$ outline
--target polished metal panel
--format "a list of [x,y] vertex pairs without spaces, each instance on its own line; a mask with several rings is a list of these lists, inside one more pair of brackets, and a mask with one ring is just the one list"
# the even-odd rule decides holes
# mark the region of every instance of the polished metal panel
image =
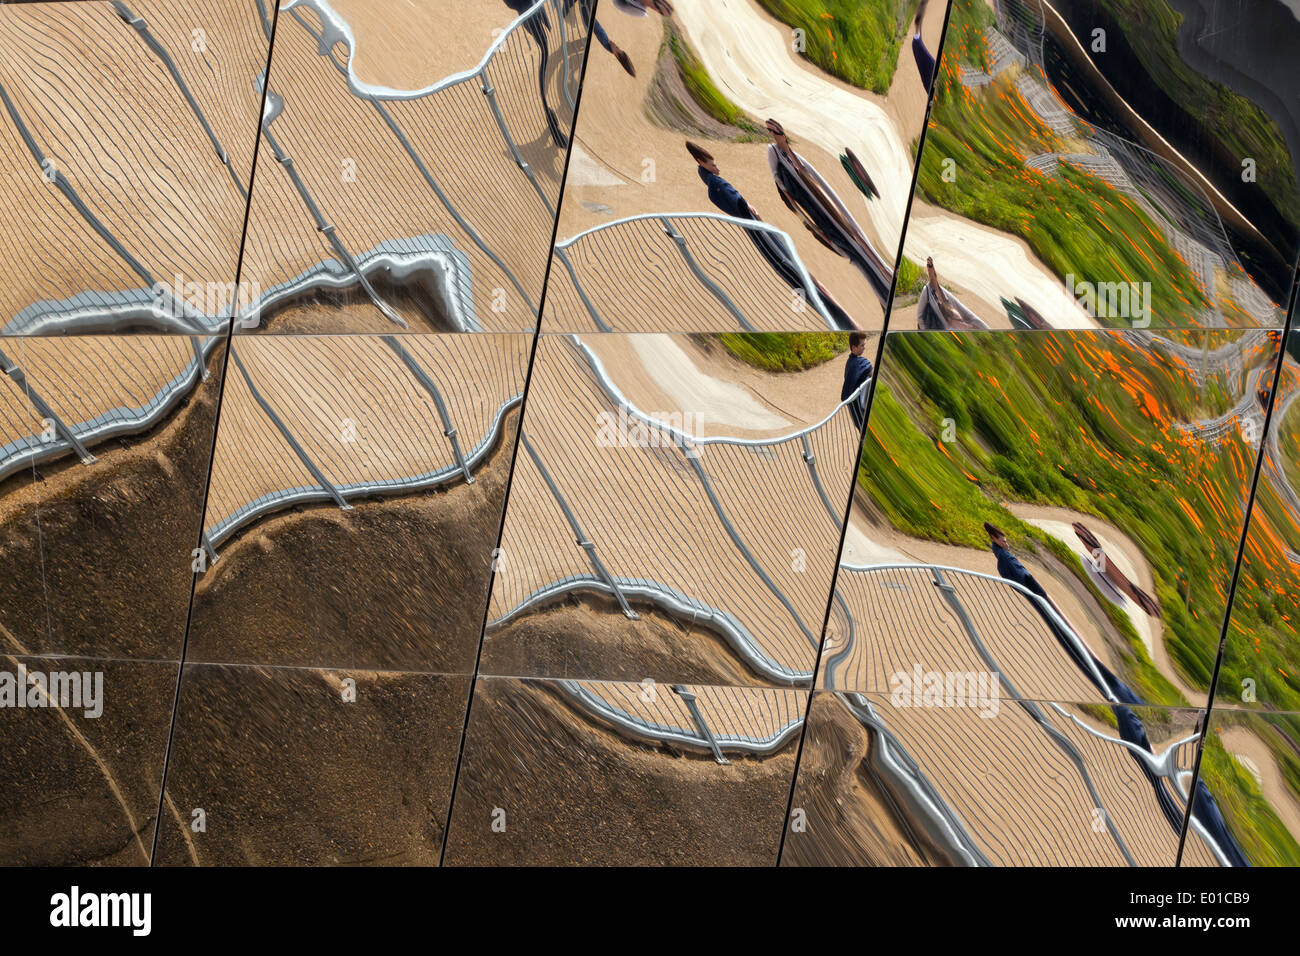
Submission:
[[493,562],[530,344],[528,335],[412,335],[235,337],[203,528],[208,561],[196,584],[187,659],[301,666],[353,666],[472,674]]
[[[174,662],[25,656],[13,635],[0,631],[0,737],[5,743],[0,749],[0,857],[7,866],[146,866],[150,863],[154,828],[175,695],[177,669]],[[15,690],[23,695],[23,704],[16,703]]]
[[0,4],[0,267],[0,865],[273,865],[1228,866],[1300,864],[1300,417],[1300,338],[1291,304],[1300,234],[1299,18],[1283,4],[1209,0],[969,0],[822,4],[797,0],[46,0]]
[[[1300,859],[1300,789],[1295,785],[1296,744],[1300,737],[1300,721],[1295,714],[1216,706],[1208,729],[1201,763],[1196,806],[1197,814],[1209,820],[1220,817],[1235,836],[1240,852],[1234,865],[1271,866],[1296,866]],[[1184,856],[1185,865],[1200,863],[1200,859],[1189,854]]]
[[[1073,704],[1023,699],[996,683],[979,683],[917,696],[819,692],[813,701],[791,813],[802,825],[791,828],[782,857],[782,865],[959,865],[1172,866],[1176,860],[1203,711]],[[1209,863],[1233,851],[1234,836],[1196,819],[1188,846],[1188,862]]]
[[17,337],[0,339],[0,602],[0,625],[32,653],[178,660],[183,642],[220,388],[224,339],[216,336],[115,335],[60,337]]
[[[931,3],[916,11],[865,12],[856,22],[829,22],[830,13],[808,5],[685,1],[671,4],[604,4],[597,10],[583,96],[557,234],[543,327],[554,332],[721,332],[882,328],[913,177],[914,144],[924,129],[927,86],[916,52],[938,50],[947,4]],[[879,61],[849,51],[870,46]],[[707,161],[688,151],[687,143],[713,158]]]
[[1300,187],[1296,175],[1300,128],[1292,77],[1273,69],[1261,50],[1300,39],[1300,24],[1284,10],[1244,9],[1214,0],[1123,5],[1076,0],[1056,4],[1009,0],[989,4],[954,1],[917,176],[917,197],[926,203],[910,216],[903,253],[916,280],[896,293],[890,328],[1017,329],[1280,327],[1284,317],[1300,231]]
[[448,837],[446,865],[699,865],[774,865],[795,762],[795,741],[808,696],[800,690],[486,678],[478,680]]
[[1043,332],[890,333],[863,446],[858,495],[849,521],[824,652],[821,687],[886,694],[912,671],[999,671],[1027,698],[1202,707],[1206,701],[1263,426],[1258,388],[1271,380],[1278,353],[1275,337],[1259,330],[1234,332]]
[[436,865],[441,851],[444,824],[470,683],[468,676],[189,664],[183,672],[156,855],[155,865]]
[[1262,382],[1257,399],[1261,412],[1271,404],[1271,415],[1266,435],[1261,420],[1258,426],[1263,437],[1260,467],[1222,658],[1215,705],[1274,711],[1300,712],[1300,690],[1296,689],[1297,655],[1300,650],[1300,417],[1296,398],[1300,393],[1300,333],[1291,332],[1274,392],[1272,378]]
[[824,350],[805,372],[758,373],[735,356],[751,355],[756,339],[646,335],[543,336],[538,351],[493,591],[482,669],[495,674],[809,685],[859,437],[854,407],[869,386],[869,379],[840,401],[845,335],[793,337]]
[[[300,1],[281,4],[243,272],[258,295],[237,317],[237,328],[275,332],[520,331],[534,328],[575,105],[577,81],[587,37],[581,5],[563,0],[537,0],[516,15],[503,4],[479,2],[468,6],[427,0],[395,13],[385,6]],[[460,29],[446,29],[454,16]]]
[[234,285],[249,183],[260,96],[252,83],[263,68],[270,48],[252,3],[178,3],[173,0],[122,0],[105,2],[5,5],[0,23],[0,178],[5,184],[8,215],[0,226],[0,261],[7,277],[0,295],[0,335],[134,331],[208,333],[224,330],[237,303]]

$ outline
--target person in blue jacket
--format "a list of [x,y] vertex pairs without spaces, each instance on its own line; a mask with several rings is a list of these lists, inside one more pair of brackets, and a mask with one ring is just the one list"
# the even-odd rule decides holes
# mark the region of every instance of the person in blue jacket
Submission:
[[[854,332],[849,335],[849,355],[846,361],[840,400],[845,402],[873,373],[873,364],[864,354],[868,338],[864,332]],[[864,418],[865,393],[849,406],[856,427],[861,430]]]
[[917,12],[914,27],[914,33],[911,43],[914,58],[920,77],[927,92],[932,86],[936,65],[935,59],[925,46],[921,33],[921,21],[929,0],[923,0]]
[[[1092,683],[1118,703],[1111,705],[1121,739],[1148,752],[1154,753],[1144,726],[1130,705],[1145,706],[1146,702],[1112,672],[1094,655],[1070,641],[1042,607],[1035,602],[1035,606],[1063,647]],[[1249,862],[1227,825],[1212,794],[1199,778],[1193,794],[1192,816],[1207,832],[1232,866],[1250,866]],[[1047,602],[1059,615],[1060,611],[1033,576],[1009,549],[1007,538],[1000,528],[986,522],[984,526],[997,562],[999,576],[1018,583]],[[1138,755],[1132,755],[1152,787],[1161,810],[1172,829],[1181,832],[1185,807],[1182,801],[1169,792],[1164,783]],[[1101,675],[1101,684],[1094,675],[1092,667]]]

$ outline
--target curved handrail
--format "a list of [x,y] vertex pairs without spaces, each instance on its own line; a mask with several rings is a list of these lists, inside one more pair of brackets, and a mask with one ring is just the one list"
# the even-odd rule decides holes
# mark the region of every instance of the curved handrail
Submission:
[[855,572],[867,572],[897,570],[923,570],[945,572],[984,579],[1010,587],[1029,599],[1043,613],[1049,617],[1052,623],[1068,636],[1082,660],[1086,661],[1097,686],[1101,688],[1109,701],[1113,703],[1122,703],[1113,693],[1096,666],[1090,651],[1072,627],[1066,623],[1048,602],[1019,583],[999,576],[946,565],[911,563],[890,563],[867,565],[853,565],[841,563],[839,569]]
[[[661,230],[663,220],[685,220],[694,219],[721,222],[751,231],[765,233],[776,239],[784,248],[802,283],[806,297],[831,330],[842,331],[832,320],[811,276],[799,255],[791,236],[782,229],[760,220],[746,219],[725,214],[700,211],[686,211],[639,214],[598,224],[554,244],[554,250],[567,263],[563,253],[580,240],[601,231],[635,222],[653,220],[660,221]],[[581,286],[575,279],[575,284],[581,292]]]
[[870,377],[865,381],[820,421],[796,431],[779,436],[759,439],[746,439],[729,436],[714,436],[696,437],[654,418],[641,410],[627,398],[612,380],[598,356],[575,334],[571,334],[570,339],[581,351],[612,401],[625,409],[628,414],[690,446],[714,444],[726,444],[740,446],[759,447],[783,444],[806,436],[825,426],[846,406],[856,401],[870,385]]
[[[177,374],[155,392],[150,401],[131,409],[119,406],[101,413],[91,420],[67,425],[68,430],[78,443],[88,447],[113,437],[148,431],[157,425],[192,388],[207,377],[207,369],[203,362],[223,338],[214,335],[195,345],[196,353]],[[75,451],[75,446],[66,439],[49,442],[29,443],[30,437],[0,446],[0,480],[21,469]],[[5,455],[4,450],[12,447],[16,449]]]
[[358,77],[353,66],[356,48],[355,36],[346,20],[335,11],[328,0],[290,0],[280,8],[286,13],[303,7],[313,10],[321,20],[322,34],[319,41],[322,55],[326,55],[340,41],[348,47],[346,72],[349,88],[358,97],[386,101],[419,99],[476,78],[480,76],[513,31],[551,0],[539,0],[513,20],[492,42],[477,65],[468,70],[449,75],[431,85],[413,90],[399,90],[367,83]]
[[523,394],[515,394],[499,406],[486,433],[460,462],[455,461],[432,471],[412,476],[333,485],[327,488],[319,485],[301,486],[264,494],[246,504],[204,532],[213,546],[221,543],[241,528],[258,520],[266,515],[294,505],[308,502],[335,501],[334,492],[345,500],[370,496],[399,494],[439,485],[462,476],[488,454],[500,436],[505,415],[523,400]]
[[712,753],[716,742],[717,749],[759,755],[768,755],[782,749],[802,726],[803,718],[796,716],[768,737],[758,738],[727,734],[715,735],[711,741],[697,731],[693,732],[683,728],[652,724],[620,709],[594,694],[574,680],[559,680],[557,685],[576,702],[616,727],[638,737],[656,742],[667,743]]

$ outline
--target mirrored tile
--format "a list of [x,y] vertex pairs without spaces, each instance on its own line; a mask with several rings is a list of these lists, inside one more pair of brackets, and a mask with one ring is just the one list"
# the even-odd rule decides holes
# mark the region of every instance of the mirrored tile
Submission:
[[[1300,392],[1300,333],[1290,333],[1263,447],[1260,469],[1216,687],[1218,704],[1268,710],[1300,710],[1300,408],[1295,401]],[[1259,400],[1267,403],[1273,382],[1264,383]]]
[[447,865],[774,865],[794,770],[797,736],[808,694],[793,690],[574,681],[544,681],[486,678],[476,685],[445,855]]
[[[1284,36],[1300,40],[1300,23],[1277,4],[1242,5],[1228,0],[1153,0],[1144,3],[1076,0],[1044,5],[1028,0],[954,0],[921,157],[891,328],[1165,328],[1281,326],[1300,234],[1300,190],[1295,163],[1297,110],[1293,77],[1271,87],[1252,77],[1287,72]],[[1229,56],[1206,55],[1220,32],[1235,48]]]
[[209,554],[195,591],[188,660],[472,673],[486,604],[531,343],[528,335],[295,336],[235,337],[204,524]]
[[238,328],[279,332],[514,331],[535,328],[587,36],[582,6],[570,0],[519,2],[428,0],[402,5],[304,0],[281,5],[243,270],[254,300],[239,314]]
[[253,2],[117,0],[110,2],[6,4],[0,15],[0,174],[10,212],[0,230],[0,258],[8,278],[0,294],[0,333],[36,335],[131,331],[210,333],[224,330],[235,305],[233,294],[261,96],[254,83],[266,64],[269,42]]
[[186,664],[184,670],[168,768],[156,860],[158,865],[437,865],[471,680],[455,676]]
[[[1292,713],[1254,713],[1216,706],[1211,715],[1201,763],[1193,823],[1182,865],[1295,866],[1300,860],[1300,780],[1300,746],[1300,715]],[[1209,856],[1196,853],[1222,827],[1235,835],[1235,852]]]
[[603,3],[597,11],[547,299],[545,327],[553,331],[695,331],[877,329],[882,325],[911,184],[916,143],[923,130],[930,80],[947,4],[836,4],[833,13],[815,3],[676,0],[672,3]]
[[176,663],[23,656],[21,642],[0,627],[0,762],[0,863],[7,866],[147,866],[150,860],[177,673]]
[[1172,866],[1176,861],[1202,711],[1019,700],[991,674],[947,674],[921,696],[817,692],[811,706],[782,865],[971,866]]
[[1274,370],[1278,346],[1265,331],[1199,333],[891,333],[882,357],[830,621],[821,685],[834,689],[889,693],[895,677],[915,671],[997,670],[1018,693],[1029,697],[1174,705],[1205,704],[1263,421],[1257,392]]
[[0,541],[0,624],[32,653],[178,659],[183,641],[210,459],[225,343],[221,336],[133,336],[17,337],[0,340]]
[[539,343],[489,612],[481,672],[502,675],[792,685],[810,684],[860,435],[863,397],[869,387],[876,342],[869,336],[851,347],[844,333],[719,336],[620,335],[544,336]]

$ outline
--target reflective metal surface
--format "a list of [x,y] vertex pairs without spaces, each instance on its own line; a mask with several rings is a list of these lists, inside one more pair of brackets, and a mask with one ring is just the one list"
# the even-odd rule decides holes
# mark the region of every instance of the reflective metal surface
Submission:
[[1300,864],[1300,336],[1293,311],[1300,232],[1300,76],[1293,63],[1300,18],[1282,4],[1208,0],[408,0],[84,0],[0,4],[0,267],[0,865],[231,865],[1266,866]]
[[1300,530],[1300,439],[1295,401],[1300,381],[1297,355],[1300,339],[1293,331],[1284,355],[1262,453],[1262,460],[1216,687],[1215,710],[1202,761],[1202,778],[1211,785],[1223,814],[1242,830],[1243,851],[1252,865],[1297,865],[1300,861],[1300,789],[1297,781],[1300,697],[1296,690],[1297,657],[1300,652]]
[[899,289],[890,328],[1099,328],[1276,327],[1283,323],[1300,230],[1300,189],[1294,169],[1300,142],[1291,80],[1258,82],[1260,48],[1300,38],[1300,23],[1286,13],[1194,0],[1113,3],[1096,0],[999,0],[995,3],[956,0],[953,4],[916,185],[920,206],[909,219],[904,252],[916,281]]
[[[154,827],[176,688],[176,665],[170,662],[117,660],[100,658],[22,656],[11,636],[4,635],[5,649],[0,655],[0,729],[5,745],[0,751],[0,834],[7,866],[49,866],[73,864],[140,867],[151,864]],[[24,705],[13,702],[11,680],[25,685]],[[50,687],[61,706],[49,705],[50,698],[31,688]]]
[[7,277],[0,294],[0,335],[139,331],[211,333],[223,331],[235,306],[234,277],[237,269],[260,97],[252,82],[265,65],[269,47],[252,2],[185,4],[167,0],[6,5],[0,16],[0,172],[10,213],[0,225],[0,263]]
[[85,655],[139,659],[178,659],[183,641],[221,378],[223,340],[217,336],[20,337],[0,339],[0,520],[0,627],[28,653]]
[[1216,694],[1218,704],[1273,711],[1300,711],[1300,692],[1295,681],[1297,657],[1300,653],[1300,528],[1300,420],[1295,399],[1300,392],[1300,336],[1293,332],[1285,349],[1268,429],[1262,444],[1262,460],[1229,623]]
[[243,274],[256,295],[235,321],[239,329],[281,332],[515,331],[534,328],[586,41],[586,19],[573,0],[538,0],[516,12],[502,3],[424,0],[396,13],[384,5],[296,0],[281,5],[263,125],[257,184],[251,206]]
[[912,671],[999,670],[1025,697],[1199,707],[1205,705],[1264,420],[1258,390],[1271,380],[1278,352],[1273,336],[1255,331],[1202,333],[900,333],[888,337],[871,413],[823,660],[822,684],[832,689],[889,693],[894,675]]
[[634,20],[622,15],[646,4],[602,4],[595,31],[555,249],[544,327],[556,332],[880,329],[912,182],[914,143],[924,127],[929,67],[921,65],[939,48],[946,5],[933,2],[917,10],[871,9],[830,24],[831,14],[808,3],[758,4],[735,0],[680,0]]
[[[1177,857],[1202,712],[1070,704],[1016,698],[1013,692],[982,684],[937,693],[880,695],[818,692],[813,701],[791,816],[801,821],[786,840],[782,865],[958,865],[1172,866]],[[1233,850],[1232,835],[1194,819],[1187,860],[1204,865]]]
[[188,664],[184,669],[154,864],[159,865],[430,865],[437,864],[470,678],[455,676]]
[[1295,713],[1250,712],[1240,709],[1216,708],[1207,734],[1199,779],[1206,787],[1197,794],[1197,811],[1211,817],[1216,810],[1226,821],[1236,837],[1242,856],[1237,865],[1268,866],[1295,866],[1300,859],[1300,793],[1294,783],[1295,746],[1300,730]]
[[298,666],[351,666],[471,674],[493,562],[530,344],[528,335],[237,337],[233,342],[204,520],[205,566],[195,586],[188,659]]
[[847,335],[790,336],[808,354],[806,371],[766,372],[754,368],[768,342],[758,337],[612,336],[543,336],[538,350],[489,614],[482,670],[504,675],[717,681],[809,686],[849,487],[847,477],[859,444],[860,403],[871,379],[856,383],[844,400]]
[[796,732],[806,705],[807,693],[790,690],[485,678],[478,681],[445,857],[447,865],[774,865],[794,766]]

